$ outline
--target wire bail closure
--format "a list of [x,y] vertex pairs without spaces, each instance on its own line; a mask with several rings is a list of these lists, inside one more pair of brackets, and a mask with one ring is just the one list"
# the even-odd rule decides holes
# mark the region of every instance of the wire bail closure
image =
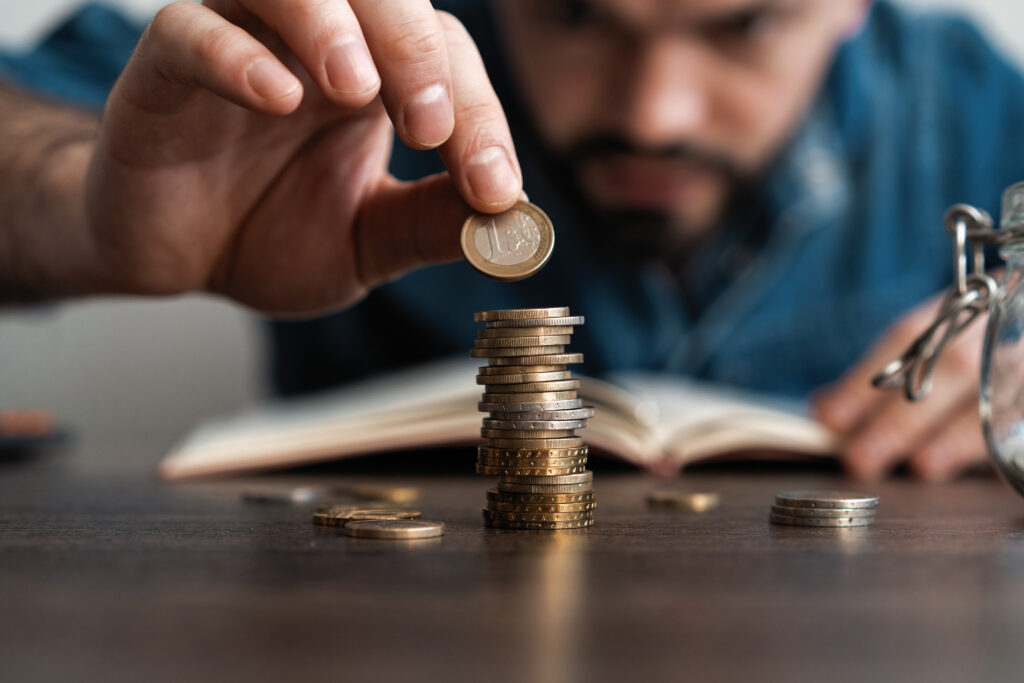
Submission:
[[932,388],[935,368],[946,345],[967,328],[982,314],[989,310],[999,291],[999,286],[994,278],[985,273],[984,245],[1005,243],[1010,236],[994,230],[991,216],[985,211],[966,204],[958,204],[948,210],[944,219],[946,229],[954,238],[954,266],[956,277],[953,289],[947,294],[935,319],[911,344],[902,355],[889,363],[872,379],[872,386],[886,389],[902,387],[906,399],[913,402],[927,397]]

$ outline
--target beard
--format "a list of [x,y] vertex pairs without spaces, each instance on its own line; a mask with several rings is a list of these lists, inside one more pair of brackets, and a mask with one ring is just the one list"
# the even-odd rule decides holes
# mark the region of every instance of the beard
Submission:
[[[601,134],[582,138],[561,151],[548,150],[549,162],[554,171],[553,177],[560,188],[582,212],[582,219],[598,239],[599,246],[621,258],[636,262],[664,261],[677,262],[684,258],[721,218],[725,210],[748,181],[738,162],[723,152],[686,144],[678,144],[654,149],[637,146],[626,138],[615,134]],[[597,200],[583,185],[583,169],[590,163],[608,161],[619,157],[649,160],[665,163],[676,163],[718,175],[728,188],[720,211],[705,224],[697,224],[671,211],[631,206],[610,206]]]

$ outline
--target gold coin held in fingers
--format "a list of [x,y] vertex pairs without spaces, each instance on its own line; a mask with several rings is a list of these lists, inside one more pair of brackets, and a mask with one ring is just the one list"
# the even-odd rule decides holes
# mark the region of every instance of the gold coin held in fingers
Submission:
[[[539,271],[548,261],[553,251],[555,240],[554,230],[550,220],[540,208],[528,202],[519,201],[510,210],[497,214],[472,214],[464,223],[461,236],[461,247],[466,260],[474,269],[492,279],[509,282],[527,278]],[[521,317],[556,317],[552,315],[536,314],[546,309],[519,309]],[[568,308],[553,309],[561,318],[568,315]]]

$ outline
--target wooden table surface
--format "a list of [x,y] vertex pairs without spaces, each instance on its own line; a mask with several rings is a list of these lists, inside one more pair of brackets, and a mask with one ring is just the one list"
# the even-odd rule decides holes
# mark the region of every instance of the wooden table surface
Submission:
[[75,466],[74,455],[0,468],[0,676],[1,680],[124,681],[270,680],[423,681],[830,681],[1019,681],[1024,675],[1024,502],[996,478],[977,478],[942,487],[898,480],[860,489],[880,494],[882,502],[875,525],[867,529],[804,529],[768,525],[768,507],[777,491],[792,488],[847,486],[835,476],[800,472],[695,474],[670,484],[688,490],[713,490],[722,494],[721,508],[702,514],[648,510],[643,494],[666,484],[631,472],[597,475],[598,523],[591,531],[550,533],[485,530],[479,515],[489,480],[473,476],[426,477],[302,474],[259,479],[260,484],[379,482],[420,486],[423,517],[444,520],[450,530],[442,539],[403,543],[352,539],[310,523],[310,507],[243,504],[239,495],[253,480],[170,485],[158,483],[146,469],[91,472]]

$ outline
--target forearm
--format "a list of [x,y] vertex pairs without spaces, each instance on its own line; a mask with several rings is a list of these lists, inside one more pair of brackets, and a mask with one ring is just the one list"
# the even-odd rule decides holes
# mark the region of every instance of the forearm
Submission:
[[98,125],[98,118],[92,114],[32,97],[0,82],[0,305],[35,302],[90,293],[101,289],[91,241],[85,218],[84,185]]

